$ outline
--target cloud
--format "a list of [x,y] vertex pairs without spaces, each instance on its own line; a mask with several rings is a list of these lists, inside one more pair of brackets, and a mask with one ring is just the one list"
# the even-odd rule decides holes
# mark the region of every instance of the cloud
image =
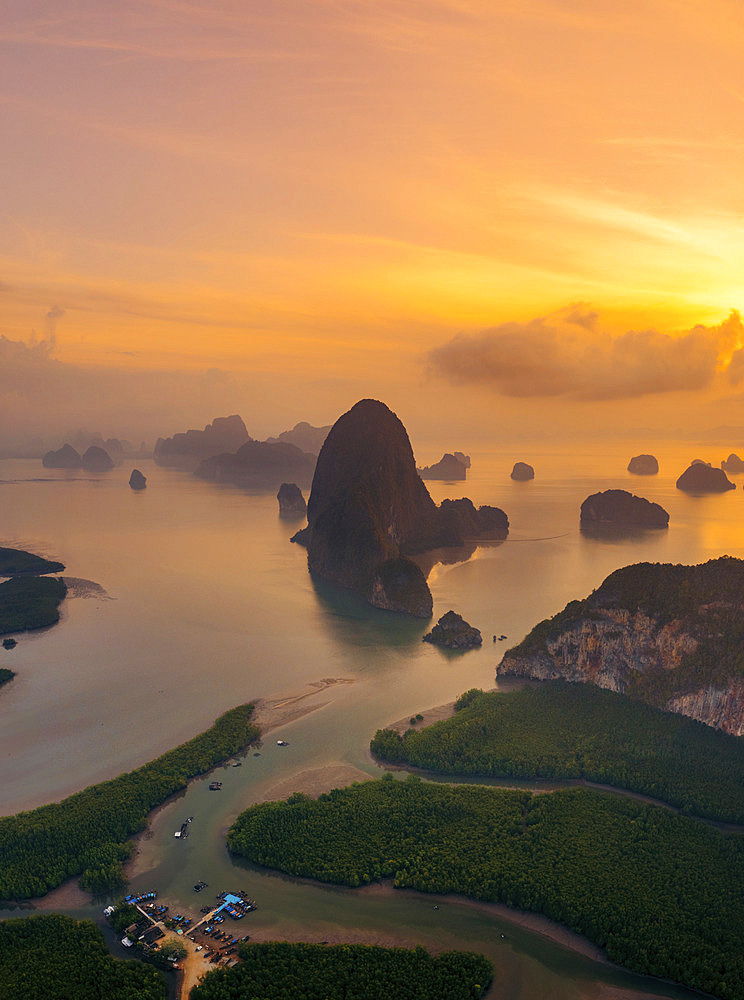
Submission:
[[432,371],[455,385],[483,385],[509,397],[567,397],[581,400],[628,399],[666,392],[700,390],[711,384],[718,371],[727,371],[732,382],[744,381],[744,327],[739,313],[733,310],[725,321],[715,326],[700,325],[674,336],[649,329],[612,335],[601,329],[597,314],[583,307],[572,306],[556,314],[523,323],[506,323],[472,336],[461,335],[428,353]]

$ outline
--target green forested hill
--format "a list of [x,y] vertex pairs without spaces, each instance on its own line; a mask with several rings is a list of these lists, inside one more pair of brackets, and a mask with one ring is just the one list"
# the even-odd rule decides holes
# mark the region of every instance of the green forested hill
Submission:
[[679,715],[663,711],[591,685],[543,681],[536,686],[508,693],[472,691],[461,697],[456,715],[419,730],[410,729],[402,736],[391,730],[379,730],[371,744],[372,753],[380,760],[450,774],[527,779],[559,779],[582,778],[653,796],[693,814],[722,821],[744,824],[744,741]]

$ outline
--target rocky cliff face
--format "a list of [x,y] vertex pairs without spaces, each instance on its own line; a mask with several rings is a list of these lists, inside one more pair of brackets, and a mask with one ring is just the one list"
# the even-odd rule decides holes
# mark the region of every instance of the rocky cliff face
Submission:
[[[536,627],[519,646],[507,652],[497,670],[499,676],[518,676],[546,680],[558,679],[589,683],[637,698],[685,715],[734,735],[744,735],[744,681],[740,652],[744,618],[741,590],[733,602],[731,596],[744,580],[744,562],[725,559],[694,567],[638,566],[616,572],[586,601],[572,602],[562,613]],[[711,594],[694,571],[708,569],[708,584],[719,563],[729,572],[717,600],[710,601]],[[639,608],[629,571],[643,572],[643,567],[649,567],[648,593],[641,600],[649,606]],[[669,569],[664,593],[664,570]]]
[[333,425],[318,456],[308,507],[308,526],[292,538],[308,547],[308,569],[324,578],[360,593],[375,606],[429,618],[433,603],[423,573],[408,557],[440,547],[458,545],[471,536],[505,537],[509,525],[505,514],[496,508],[475,509],[469,500],[449,501],[437,508],[417,472],[407,432],[398,417],[381,402],[369,399],[360,401]]

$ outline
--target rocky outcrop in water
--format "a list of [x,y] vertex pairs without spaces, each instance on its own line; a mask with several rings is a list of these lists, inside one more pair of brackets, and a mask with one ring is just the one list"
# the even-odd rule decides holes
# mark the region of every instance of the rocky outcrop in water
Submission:
[[178,433],[168,438],[158,438],[154,452],[154,459],[157,465],[196,468],[201,460],[220,454],[236,452],[243,444],[252,440],[241,417],[237,415],[216,418],[202,430],[191,429],[183,433]]
[[381,402],[369,399],[360,401],[332,426],[318,458],[308,508],[308,526],[292,538],[308,547],[308,567],[312,573],[362,594],[374,606],[428,618],[433,604],[423,572],[412,559],[417,555],[441,547],[462,545],[466,539],[482,537],[505,538],[509,524],[504,512],[492,507],[475,508],[469,500],[445,501],[440,508],[435,505],[416,470],[409,438],[400,419]]
[[71,445],[66,443],[60,449],[47,451],[42,460],[42,465],[47,468],[57,468],[78,469],[82,467],[82,460],[80,454]]
[[688,492],[697,493],[719,493],[735,489],[735,484],[730,481],[722,469],[712,467],[701,461],[694,461],[677,480],[676,485],[677,489]]
[[537,625],[521,644],[507,652],[498,668],[498,675],[590,683],[643,700],[670,711],[678,712],[734,735],[744,735],[744,680],[740,673],[741,648],[744,641],[744,561],[725,557],[697,566],[640,564],[615,571],[587,600],[571,602],[560,614]]
[[136,491],[140,491],[146,489],[147,480],[143,473],[137,469],[133,469],[130,476],[129,483],[130,488]]
[[282,483],[277,494],[277,498],[279,505],[280,516],[285,517],[292,518],[305,517],[307,510],[307,504],[299,487],[294,483]]
[[416,470],[422,479],[453,481],[466,480],[467,468],[465,464],[453,454],[449,453],[445,453],[440,461],[431,466]]
[[582,528],[597,525],[628,525],[663,528],[668,527],[669,515],[659,504],[651,502],[644,498],[635,496],[624,490],[607,490],[590,496],[581,504],[580,519]]
[[284,443],[291,444],[297,447],[303,452],[317,456],[330,429],[330,425],[319,427],[313,426],[307,422],[303,421],[296,424],[292,430],[283,432],[276,437],[267,438],[267,443]]
[[535,475],[534,469],[530,464],[519,461],[515,463],[509,478],[515,481],[528,481],[534,479]]
[[224,454],[216,455],[202,461],[193,473],[200,478],[215,482],[228,483],[254,489],[277,489],[282,482],[293,481],[308,487],[312,480],[316,462],[316,456],[301,451],[293,445],[282,443],[271,444],[251,440],[242,445],[235,454]]
[[467,470],[471,467],[471,459],[469,455],[467,455],[460,451],[454,451],[454,457],[464,465]]
[[82,457],[82,466],[86,471],[93,472],[104,472],[109,471],[114,468],[114,463],[106,450],[98,446],[92,445],[86,451]]
[[649,454],[643,454],[632,457],[627,467],[627,471],[636,475],[653,475],[658,474],[659,470],[658,460],[654,456]]
[[736,453],[731,453],[728,457],[728,459],[722,460],[721,467],[723,470],[732,474],[739,474],[744,472],[744,462]]
[[442,616],[432,630],[423,637],[423,641],[451,649],[467,649],[482,646],[482,635],[478,629],[470,625],[458,614],[451,610]]

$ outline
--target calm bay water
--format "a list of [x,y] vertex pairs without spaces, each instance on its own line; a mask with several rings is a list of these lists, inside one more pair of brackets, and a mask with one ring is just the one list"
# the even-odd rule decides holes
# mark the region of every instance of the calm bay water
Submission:
[[[381,937],[438,947],[479,948],[496,961],[499,997],[609,997],[616,986],[633,996],[689,994],[607,969],[484,911],[449,901],[433,912],[431,901],[413,894],[323,888],[233,865],[224,848],[224,832],[240,810],[301,770],[342,762],[378,774],[366,748],[376,728],[455,697],[470,686],[492,688],[499,655],[538,621],[592,590],[615,568],[639,560],[697,562],[726,553],[744,558],[744,501],[738,489],[722,496],[687,497],[673,484],[693,456],[717,463],[730,449],[682,445],[652,447],[661,462],[659,477],[631,477],[624,468],[639,446],[620,444],[577,452],[521,447],[519,452],[475,454],[467,484],[427,484],[435,500],[464,495],[505,508],[512,524],[508,541],[479,548],[466,563],[434,566],[430,578],[437,618],[451,607],[483,631],[484,647],[453,658],[420,640],[429,625],[374,611],[331,588],[315,588],[307,573],[304,550],[288,542],[298,524],[278,519],[276,498],[207,484],[185,473],[138,462],[148,478],[148,490],[136,494],[127,487],[131,463],[100,477],[43,469],[38,461],[0,461],[0,491],[3,513],[0,542],[59,559],[67,565],[65,576],[98,584],[105,593],[75,584],[58,627],[19,637],[18,647],[0,658],[19,675],[0,691],[0,812],[8,814],[53,800],[145,762],[208,727],[219,713],[247,700],[304,694],[321,678],[344,678],[354,683],[330,686],[304,703],[323,707],[274,732],[259,757],[248,756],[243,767],[224,770],[222,793],[209,793],[203,780],[157,812],[138,859],[134,886],[156,886],[168,899],[188,909],[199,909],[191,885],[202,877],[215,889],[244,886],[261,904],[253,920],[279,936],[304,932],[319,941],[341,926],[368,939]],[[587,494],[609,488],[625,488],[661,503],[671,514],[670,530],[596,540],[578,532],[578,507]],[[517,457],[536,466],[534,482],[513,484],[508,474]],[[171,835],[187,814],[195,817],[190,838],[181,844]],[[505,633],[509,641],[493,644],[490,636]],[[275,747],[276,735],[290,742],[287,748]],[[99,916],[99,905],[80,911]],[[422,454],[421,464],[440,457]]]

